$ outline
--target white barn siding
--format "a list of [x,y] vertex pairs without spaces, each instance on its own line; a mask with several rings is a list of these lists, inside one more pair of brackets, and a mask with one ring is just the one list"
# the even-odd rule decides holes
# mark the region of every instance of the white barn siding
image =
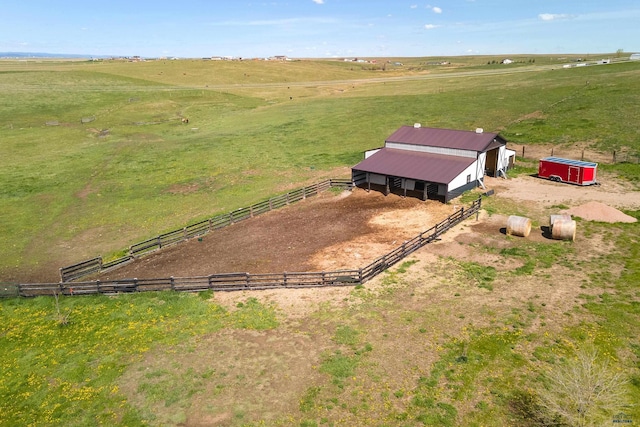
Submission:
[[513,150],[506,149],[506,146],[501,146],[498,161],[498,169],[504,171],[508,170],[510,165],[510,158],[515,158],[516,152]]
[[[460,174],[449,183],[449,192],[457,188],[464,186],[468,184],[467,177],[470,176],[470,180],[471,184],[479,178],[477,170],[477,162],[475,162],[468,167]],[[483,175],[479,177],[482,178]]]
[[391,142],[387,142],[385,146],[388,148],[393,149],[404,150],[408,151],[429,153],[434,154],[438,154],[462,157],[471,158],[475,158],[477,154],[475,151],[464,150],[458,149],[454,149],[442,147],[434,147]]
[[481,180],[484,178],[486,165],[486,156],[487,156],[486,152],[482,153],[478,153],[478,160],[476,164],[475,173],[471,178],[472,182],[474,180]]
[[364,157],[366,159],[375,154],[379,151],[380,151],[381,148],[376,148],[378,149],[374,149],[366,151],[365,150]]

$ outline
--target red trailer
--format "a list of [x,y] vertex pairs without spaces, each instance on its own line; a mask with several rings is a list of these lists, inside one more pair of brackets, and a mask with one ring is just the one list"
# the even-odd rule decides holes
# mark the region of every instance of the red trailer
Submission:
[[539,160],[539,166],[538,177],[542,178],[546,178],[554,181],[571,183],[579,185],[590,185],[597,184],[596,177],[597,163],[575,160],[553,157],[547,157]]

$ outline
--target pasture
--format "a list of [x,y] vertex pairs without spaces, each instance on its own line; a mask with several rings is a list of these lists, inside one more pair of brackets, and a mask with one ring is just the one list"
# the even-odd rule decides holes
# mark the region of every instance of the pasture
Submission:
[[[169,292],[127,295],[0,300],[0,372],[0,425],[298,425],[303,426],[346,425],[553,425],[559,421],[540,406],[553,378],[575,365],[585,349],[596,348],[598,366],[616,379],[615,401],[590,409],[584,425],[606,425],[619,416],[637,423],[640,417],[638,278],[638,225],[580,221],[576,243],[510,237],[499,233],[501,218],[514,213],[533,216],[538,229],[548,214],[573,205],[576,195],[552,201],[498,197],[484,199],[485,217],[460,224],[459,229],[362,287],[279,292],[174,294]],[[640,111],[640,63],[624,63],[562,70],[560,60],[525,61],[510,72],[486,58],[451,59],[451,68],[425,67],[426,59],[403,60],[405,68],[384,70],[336,61],[305,61],[286,63],[189,61],[0,63],[1,216],[0,277],[4,282],[57,279],[57,267],[87,258],[118,253],[129,244],[321,179],[346,176],[365,150],[376,147],[400,125],[419,122],[426,126],[496,130],[514,143],[608,157],[611,151],[637,153],[640,147],[634,118]],[[638,164],[601,165],[602,178],[627,193],[637,190]],[[513,176],[533,174],[537,162],[521,159]],[[626,213],[640,219],[638,207],[626,207]]]

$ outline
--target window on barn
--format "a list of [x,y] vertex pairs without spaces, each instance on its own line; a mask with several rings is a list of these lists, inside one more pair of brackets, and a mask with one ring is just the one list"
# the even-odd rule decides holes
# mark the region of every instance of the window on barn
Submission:
[[467,177],[466,182],[469,183],[471,182],[471,174],[468,174]]

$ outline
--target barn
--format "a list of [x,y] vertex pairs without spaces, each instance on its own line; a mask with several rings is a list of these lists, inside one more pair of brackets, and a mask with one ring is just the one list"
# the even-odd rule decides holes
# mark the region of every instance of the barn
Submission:
[[385,195],[391,192],[405,196],[419,197],[424,200],[431,199],[441,200],[446,203],[466,191],[479,186],[484,187],[484,176],[506,176],[506,171],[513,166],[515,151],[506,149],[506,140],[496,133],[488,133],[479,128],[474,131],[468,131],[423,127],[417,123],[412,126],[403,126],[387,138],[383,147],[364,152],[365,159],[352,168],[352,180],[356,186],[382,191]]

